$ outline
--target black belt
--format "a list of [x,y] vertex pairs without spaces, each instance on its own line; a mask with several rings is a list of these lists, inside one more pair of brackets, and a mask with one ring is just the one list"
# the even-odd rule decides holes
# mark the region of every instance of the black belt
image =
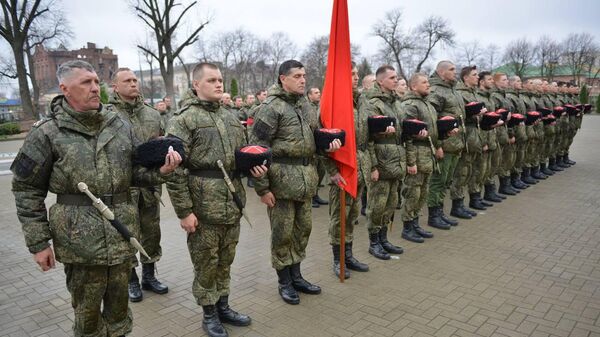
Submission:
[[[188,172],[189,174],[197,177],[210,178],[219,179],[223,179],[224,177],[223,172],[220,170],[202,169],[189,169]],[[231,178],[237,177],[236,176],[235,172],[231,171],[227,172],[228,176]]]
[[367,144],[359,144],[361,145],[357,145],[357,150],[363,151],[367,151]]
[[[90,206],[93,204],[91,199],[87,195],[83,194],[57,194],[57,204],[69,205],[80,206]],[[123,193],[111,194],[107,194],[99,197],[107,206],[114,205],[122,203],[127,203],[130,199],[130,192],[121,192]]]
[[379,140],[375,140],[374,143],[377,144],[386,144],[399,145],[402,143],[398,140],[394,139],[381,139]]
[[414,141],[413,139],[413,144],[416,145],[430,146],[430,144],[429,140],[419,140],[415,139]]
[[273,162],[281,164],[294,165],[298,165],[307,166],[311,164],[313,164],[313,158],[301,157],[273,157]]

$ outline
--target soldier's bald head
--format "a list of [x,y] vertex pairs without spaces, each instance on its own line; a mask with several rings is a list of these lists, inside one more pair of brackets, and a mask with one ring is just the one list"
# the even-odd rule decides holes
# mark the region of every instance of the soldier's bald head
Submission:
[[438,63],[436,67],[436,72],[439,74],[451,68],[455,64],[452,62],[447,60],[443,60]]
[[205,69],[210,69],[217,70],[219,69],[215,64],[203,62],[204,63],[200,63],[195,66],[192,72],[192,76],[193,80],[199,80],[203,77]]

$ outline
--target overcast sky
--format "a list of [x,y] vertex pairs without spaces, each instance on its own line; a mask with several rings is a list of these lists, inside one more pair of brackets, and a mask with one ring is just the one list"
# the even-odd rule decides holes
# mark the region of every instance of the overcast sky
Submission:
[[[349,0],[350,34],[352,42],[360,46],[362,55],[371,56],[377,52],[378,39],[370,35],[372,25],[384,17],[385,12],[398,7],[403,8],[403,27],[407,28],[414,27],[431,15],[438,15],[447,19],[456,33],[456,41],[471,41],[477,39],[484,45],[491,43],[503,46],[511,40],[525,36],[534,41],[545,33],[561,41],[569,32],[587,32],[593,34],[600,43],[600,0],[573,0],[569,1],[549,0],[505,0],[501,1],[437,0],[402,1],[396,0]],[[219,33],[242,27],[265,39],[275,31],[285,31],[302,50],[312,38],[328,34],[333,0],[199,0],[195,11],[187,17],[190,22],[211,18],[210,24],[201,33],[207,41]],[[130,0],[105,0],[101,1],[63,0],[63,6],[75,36],[68,47],[72,49],[80,48],[88,42],[95,42],[99,47],[110,46],[119,57],[119,65],[137,69],[139,65],[136,42],[144,39],[146,29],[127,4]],[[448,51],[439,50],[432,58],[434,62],[449,55]],[[189,48],[185,56],[186,60],[194,61],[193,48]],[[187,33],[184,27],[181,35]]]

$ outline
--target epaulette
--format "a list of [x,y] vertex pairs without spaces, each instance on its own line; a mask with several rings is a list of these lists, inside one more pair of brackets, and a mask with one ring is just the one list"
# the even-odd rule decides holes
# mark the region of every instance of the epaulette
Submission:
[[32,126],[32,128],[37,128],[49,121],[53,119],[52,118],[46,117],[43,118],[35,122]]
[[188,105],[174,112],[174,115],[179,115],[186,111],[187,110],[192,106],[190,105]]
[[277,96],[269,96],[261,103],[264,104],[268,104],[277,98]]

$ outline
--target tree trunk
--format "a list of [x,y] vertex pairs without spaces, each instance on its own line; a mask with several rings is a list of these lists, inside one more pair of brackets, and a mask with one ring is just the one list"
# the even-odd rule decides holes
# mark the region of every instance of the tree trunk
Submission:
[[165,87],[166,95],[172,98],[172,100],[175,100],[175,96],[174,81],[173,62],[171,61],[172,62],[167,61],[166,68],[165,70],[165,68],[161,66],[161,74],[163,78],[165,83]]
[[19,117],[25,120],[34,119],[38,119],[38,111],[34,110],[34,107],[32,103],[31,93],[30,93],[27,73],[27,69],[25,65],[24,52],[23,47],[24,43],[16,41],[12,46],[18,78],[19,91],[20,95],[22,111],[22,116]]
[[32,48],[26,43],[27,45],[25,49],[28,63],[29,73],[29,78],[31,82],[33,91],[33,99],[32,104],[36,112],[46,114],[43,108],[40,104],[40,92],[35,73],[34,69],[33,56],[31,53]]

